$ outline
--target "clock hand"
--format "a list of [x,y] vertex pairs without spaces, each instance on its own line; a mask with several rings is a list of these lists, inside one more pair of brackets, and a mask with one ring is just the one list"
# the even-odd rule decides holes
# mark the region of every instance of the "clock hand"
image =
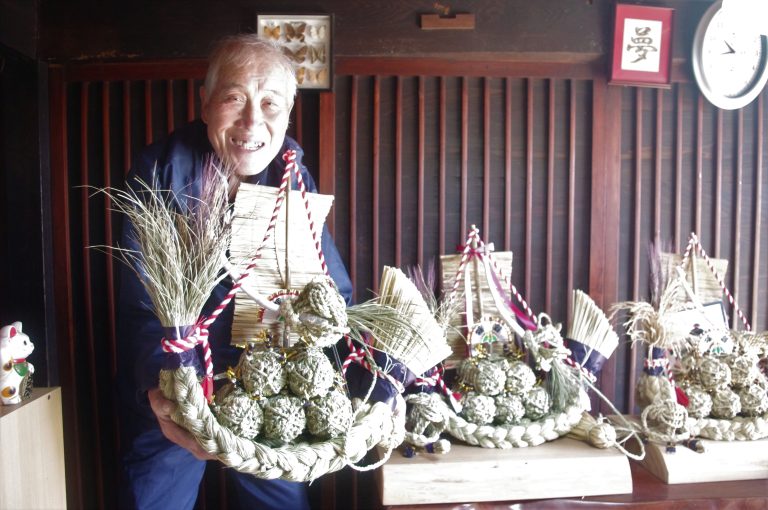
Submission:
[[724,43],[727,47],[728,49],[729,50],[722,53],[723,55],[728,54],[734,54],[735,52],[734,48],[726,41],[724,41]]

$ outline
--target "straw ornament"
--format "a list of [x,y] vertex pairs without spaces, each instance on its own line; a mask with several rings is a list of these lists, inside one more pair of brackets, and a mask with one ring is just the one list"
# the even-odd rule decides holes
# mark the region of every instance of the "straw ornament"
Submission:
[[322,438],[332,438],[341,436],[346,434],[352,422],[353,416],[353,411],[351,402],[343,393],[337,390],[332,390],[325,395],[311,399],[306,408],[306,413],[307,429],[310,434]]
[[421,392],[407,395],[405,399],[408,406],[406,422],[406,439],[408,443],[418,446],[424,447],[439,440],[441,433],[445,431],[450,416],[449,409],[438,393],[431,393]]
[[486,395],[470,392],[465,394],[462,403],[462,410],[461,415],[469,421],[480,425],[491,424],[496,414],[496,406],[493,398]]
[[308,348],[299,352],[286,363],[287,378],[290,389],[293,394],[304,399],[308,399],[325,395],[334,383],[335,372],[330,362],[323,352],[317,348]]
[[508,366],[506,373],[506,380],[505,387],[506,391],[514,395],[522,395],[528,392],[534,385],[536,381],[536,376],[532,369],[525,363],[521,361],[512,361]]
[[519,424],[526,414],[526,410],[522,396],[511,394],[504,394],[495,397],[496,412],[495,415],[495,422],[502,425]]
[[706,357],[698,364],[698,369],[699,381],[704,388],[711,391],[721,387],[730,385],[731,381],[731,371],[729,365],[719,359],[710,357]]
[[[294,368],[292,384],[305,399],[282,393],[288,391],[283,357],[275,351],[247,349],[236,368],[228,370],[228,377],[235,382],[217,393],[217,402],[211,403],[213,366],[207,330],[238,294],[254,296],[256,313],[249,318],[265,327],[234,329],[233,342],[246,343],[265,337],[290,339],[282,325],[297,331],[304,344],[328,345],[344,333],[360,337],[375,324],[385,331],[391,324],[408,332],[409,318],[390,308],[369,304],[354,312],[345,309],[337,291],[328,278],[316,220],[325,216],[332,200],[318,196],[308,197],[294,153],[288,153],[286,171],[279,190],[241,185],[235,205],[236,229],[229,203],[228,174],[221,169],[205,170],[201,197],[176,196],[139,181],[127,192],[114,192],[112,203],[132,221],[138,252],[116,248],[116,252],[137,273],[152,300],[157,316],[169,332],[161,347],[168,352],[183,354],[201,345],[205,368],[204,387],[200,385],[194,366],[160,371],[159,384],[164,396],[177,404],[171,419],[192,434],[201,447],[229,467],[265,479],[308,481],[346,466],[362,471],[376,468],[404,438],[404,418],[394,414],[389,404],[361,401],[347,424],[337,412],[343,405],[317,381],[328,378]],[[292,204],[303,206],[309,231],[293,228],[297,214],[288,220],[289,198],[291,172],[296,173],[303,200]],[[229,272],[235,280],[231,290],[207,318],[199,315],[213,288]],[[273,212],[237,209],[241,197],[270,197],[251,201],[270,207],[274,202]],[[385,458],[372,465],[357,465],[377,444],[386,450]],[[305,406],[313,411],[312,428],[328,438],[320,442],[306,434]],[[239,252],[230,240],[234,231],[236,240],[254,234],[258,239]],[[260,231],[242,218],[267,217]],[[295,240],[295,236],[310,238],[311,249],[303,250]],[[310,205],[314,201],[324,202],[325,212],[317,214]],[[308,276],[299,269],[306,264],[319,267]],[[281,219],[292,226],[290,235],[277,225]],[[235,265],[226,260],[228,248],[239,262]],[[297,299],[293,286],[303,290],[308,285],[305,295]],[[305,398],[323,392],[324,401]],[[261,284],[267,280],[277,284],[273,290]],[[262,249],[269,241],[274,241],[275,250]],[[244,312],[236,306],[235,324]],[[264,318],[273,321],[264,326]],[[264,422],[257,433],[260,418]],[[284,345],[289,356],[293,351]]]
[[279,444],[284,444],[292,442],[295,439],[303,432],[306,426],[306,417],[301,399],[293,396],[285,395],[278,395],[273,397],[269,397],[264,404],[264,419],[263,432],[265,439],[273,441]]
[[284,368],[282,356],[273,350],[261,351],[255,351],[248,349],[241,356],[236,370],[245,389],[248,394],[255,397],[268,397],[278,394],[285,386],[287,382],[287,375]]
[[536,386],[527,392],[524,397],[523,400],[526,416],[533,420],[537,420],[541,418],[549,412],[552,406],[552,400],[548,392],[542,386]]
[[689,415],[695,418],[703,418],[709,416],[711,413],[713,404],[711,395],[704,389],[700,386],[696,385],[692,385],[686,389],[686,396],[688,397],[689,401],[687,408]]
[[758,366],[759,359],[756,355],[750,354],[742,354],[740,355],[732,356],[728,358],[727,362],[730,369],[731,377],[731,383],[735,386],[747,386],[753,384],[762,375]]
[[740,389],[737,392],[741,406],[741,413],[745,416],[752,417],[761,416],[768,412],[768,395],[766,392],[766,386],[762,384],[753,384]]
[[712,416],[716,418],[725,419],[732,419],[741,412],[741,401],[738,394],[729,388],[725,387],[719,387],[712,392]]
[[219,393],[217,393],[217,402],[213,409],[221,425],[228,428],[235,434],[244,438],[253,440],[260,434],[263,421],[263,413],[258,400],[251,397],[245,391],[238,387],[233,386],[231,390],[224,393],[224,397],[219,397]]
[[505,370],[507,364],[505,360],[495,360],[471,358],[464,361],[460,370],[460,383],[471,388],[480,393],[490,396],[494,396],[500,393],[505,387],[507,380],[507,374]]

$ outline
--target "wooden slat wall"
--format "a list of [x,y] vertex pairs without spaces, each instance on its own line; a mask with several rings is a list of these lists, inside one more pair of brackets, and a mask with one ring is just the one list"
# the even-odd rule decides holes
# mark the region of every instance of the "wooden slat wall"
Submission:
[[[764,197],[765,95],[741,112],[719,112],[701,98],[693,84],[677,83],[669,90],[608,87],[599,65],[481,63],[415,59],[337,59],[334,92],[302,94],[295,111],[299,118],[292,123],[324,190],[338,197],[329,222],[354,282],[358,302],[370,297],[376,290],[382,264],[427,267],[442,253],[455,253],[471,224],[479,226],[484,240],[515,254],[512,281],[537,312],[546,311],[558,322],[567,323],[571,288],[585,289],[601,304],[648,297],[647,244],[657,237],[674,252],[684,249],[689,231],[697,231],[710,255],[731,259],[727,282],[756,329],[765,329],[768,264],[760,259],[767,239],[761,219]],[[118,460],[117,425],[110,387],[115,370],[114,283],[111,259],[85,246],[114,243],[119,229],[103,197],[90,198],[82,185],[105,186],[121,183],[134,151],[198,115],[197,90],[205,67],[202,61],[144,64],[75,65],[51,70],[51,144],[55,261],[54,273],[61,372],[64,397],[70,503],[73,508],[112,508],[116,502]],[[326,507],[363,507],[375,500],[371,475],[346,472],[315,485]],[[641,359],[626,343],[602,373],[602,389],[622,410],[633,407],[632,392]],[[226,486],[218,469],[211,469],[201,493],[199,507],[226,508]]]
[[571,80],[480,77],[349,75],[336,78],[337,117],[337,153],[350,156],[336,160],[336,196],[350,199],[336,202],[334,220],[336,240],[350,269],[358,300],[369,299],[376,290],[379,270],[384,265],[428,267],[441,254],[454,253],[464,241],[470,224],[478,226],[485,241],[494,243],[497,250],[512,250],[515,254],[513,277],[536,311],[546,311],[565,322],[569,302],[568,281],[586,289],[588,258],[591,86],[586,80]]

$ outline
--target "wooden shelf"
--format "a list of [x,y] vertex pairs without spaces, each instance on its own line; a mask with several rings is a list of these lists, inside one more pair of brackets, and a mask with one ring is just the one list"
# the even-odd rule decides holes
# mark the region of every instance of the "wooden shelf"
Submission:
[[632,483],[629,463],[626,457],[614,449],[597,449],[583,442],[567,438],[560,439],[529,448],[491,449],[455,444],[447,455],[420,453],[409,459],[395,451],[389,461],[376,471],[381,499],[384,505],[400,505],[466,502],[470,497],[473,502],[508,500],[519,500],[588,495],[632,493]]
[[64,459],[61,389],[57,388],[34,388],[31,398],[16,405],[0,406],[0,508],[17,509],[66,509],[66,493]]

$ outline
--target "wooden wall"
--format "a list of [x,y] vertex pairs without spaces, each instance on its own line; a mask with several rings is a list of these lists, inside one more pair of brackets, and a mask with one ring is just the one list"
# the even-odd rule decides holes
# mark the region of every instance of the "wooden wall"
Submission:
[[[337,196],[330,223],[361,300],[372,295],[382,265],[426,265],[439,254],[454,252],[471,224],[477,224],[486,240],[515,253],[513,281],[535,309],[567,323],[571,288],[586,289],[601,305],[648,297],[647,245],[656,238],[677,253],[684,249],[689,231],[698,232],[709,254],[733,261],[726,282],[756,329],[766,329],[765,226],[762,222],[766,94],[740,112],[722,112],[709,105],[692,85],[686,59],[695,22],[709,2],[696,0],[668,2],[676,8],[674,85],[668,90],[608,86],[604,59],[610,44],[611,1],[533,1],[452,2],[453,11],[477,13],[475,32],[425,32],[418,29],[418,13],[436,10],[434,2],[322,2],[309,7],[303,2],[266,3],[240,2],[224,8],[203,2],[139,2],[93,8],[85,2],[39,4],[38,58],[45,62],[41,82],[51,109],[36,117],[50,135],[50,172],[43,156],[39,178],[50,177],[50,210],[42,193],[42,209],[52,214],[53,233],[46,235],[57,256],[47,263],[55,279],[45,298],[56,306],[56,331],[45,344],[58,355],[60,374],[48,379],[63,386],[70,505],[75,508],[110,508],[115,505],[118,479],[117,426],[110,387],[114,373],[114,284],[110,259],[86,247],[116,239],[116,221],[102,199],[89,198],[83,185],[119,184],[134,151],[198,114],[197,91],[208,46],[217,36],[253,27],[256,12],[334,12],[336,71],[333,92],[301,94],[294,114],[293,133],[302,143],[322,190]],[[371,477],[346,471],[313,487],[314,500],[325,507],[367,507],[375,500]],[[601,387],[622,409],[633,409],[632,389],[641,357],[625,342],[603,372]],[[200,498],[200,507],[226,508],[226,485],[213,467]]]

